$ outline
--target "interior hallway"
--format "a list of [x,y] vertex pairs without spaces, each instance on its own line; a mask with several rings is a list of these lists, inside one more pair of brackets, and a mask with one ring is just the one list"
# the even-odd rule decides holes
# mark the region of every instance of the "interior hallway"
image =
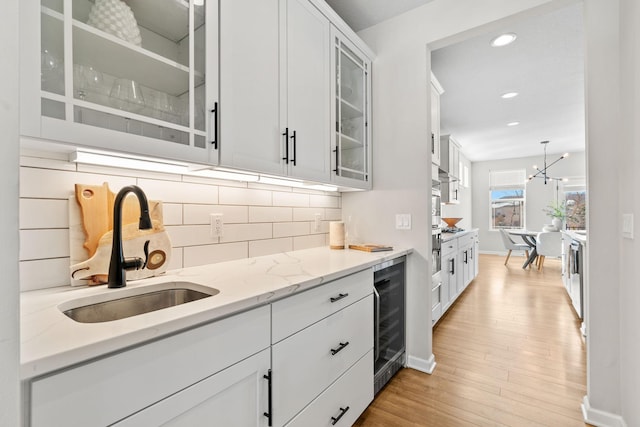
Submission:
[[432,375],[409,369],[401,370],[380,393],[355,425],[368,427],[439,426],[550,426],[557,427],[584,426],[580,405],[586,392],[586,344],[580,332],[581,322],[575,314],[561,280],[561,260],[547,259],[542,271],[521,268],[523,257],[512,256],[507,267],[503,266],[504,256],[480,255],[480,273],[435,327],[432,347],[438,365]]

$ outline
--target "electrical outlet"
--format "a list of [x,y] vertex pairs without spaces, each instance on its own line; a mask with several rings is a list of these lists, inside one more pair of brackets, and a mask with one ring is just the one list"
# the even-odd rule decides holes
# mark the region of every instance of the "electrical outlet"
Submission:
[[223,237],[223,213],[211,213],[210,216],[210,233],[211,237]]
[[314,230],[315,232],[319,232],[321,227],[321,220],[322,214],[320,213],[315,213],[314,216]]

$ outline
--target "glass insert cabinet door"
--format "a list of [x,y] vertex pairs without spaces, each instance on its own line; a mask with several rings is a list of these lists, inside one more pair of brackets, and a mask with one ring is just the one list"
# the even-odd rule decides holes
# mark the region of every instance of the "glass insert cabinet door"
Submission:
[[[205,17],[209,18],[204,0],[120,0],[41,0],[39,14],[40,36],[38,42],[40,50],[40,113],[44,123],[51,123],[50,118],[69,123],[118,132],[134,141],[144,141],[151,148],[150,141],[155,140],[159,153],[148,154],[162,154],[162,146],[176,145],[204,149],[208,147],[211,137],[207,136],[213,121],[207,100],[214,97],[205,84],[207,67],[205,54],[210,35],[218,30],[207,32]],[[217,2],[211,1],[210,8],[217,10]],[[157,144],[158,139],[172,144]],[[60,125],[52,124],[52,129],[59,129]],[[75,130],[83,128],[75,125]]]
[[333,148],[335,181],[358,185],[363,188],[368,188],[370,184],[370,131],[369,127],[370,109],[370,73],[371,63],[351,42],[343,37],[338,31],[334,31],[333,36],[334,45],[335,95],[335,140]]

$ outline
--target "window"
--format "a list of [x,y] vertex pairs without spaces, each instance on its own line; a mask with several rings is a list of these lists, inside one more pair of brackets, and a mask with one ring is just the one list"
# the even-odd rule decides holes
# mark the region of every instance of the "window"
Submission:
[[526,208],[525,187],[526,171],[523,169],[520,170],[502,171],[490,171],[490,230],[509,229],[519,229],[526,228],[525,217]]
[[584,178],[570,178],[563,182],[564,202],[566,217],[566,229],[586,229],[586,188]]

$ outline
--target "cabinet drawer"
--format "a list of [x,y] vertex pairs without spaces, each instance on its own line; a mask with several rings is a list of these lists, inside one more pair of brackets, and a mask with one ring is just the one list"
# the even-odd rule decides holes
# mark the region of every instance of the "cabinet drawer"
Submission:
[[[290,422],[285,427],[329,426],[333,425],[346,427],[352,425],[373,399],[373,352],[370,351]],[[340,417],[338,421],[332,424],[337,417]]]
[[199,327],[50,376],[33,381],[31,385],[31,426],[72,426],[109,425],[213,374],[269,346],[269,306],[260,308]]
[[276,302],[272,304],[272,343],[276,343],[302,329],[326,317],[372,293],[373,287],[373,271],[368,269],[325,284]]
[[[275,425],[282,425],[288,421],[324,390],[373,347],[373,296],[370,295],[350,306],[318,322],[298,333],[272,346],[273,392],[273,412]],[[369,373],[373,377],[373,369]]]
[[457,237],[447,241],[443,241],[441,245],[441,249],[442,257],[444,258],[445,256],[458,250],[458,241]]
[[432,294],[431,298],[432,308],[433,308],[441,302],[441,282],[436,288],[432,289]]

